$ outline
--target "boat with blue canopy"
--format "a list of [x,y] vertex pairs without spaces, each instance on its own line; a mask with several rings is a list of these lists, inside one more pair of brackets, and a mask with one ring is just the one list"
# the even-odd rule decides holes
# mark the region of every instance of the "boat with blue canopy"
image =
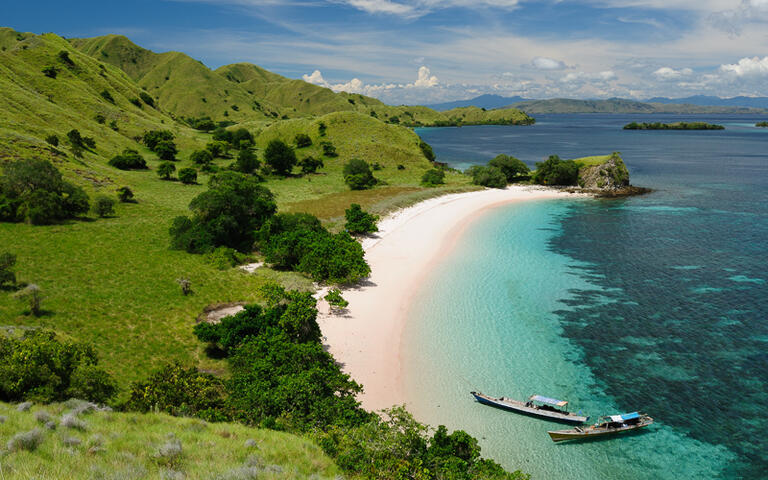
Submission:
[[577,424],[581,424],[587,421],[589,417],[576,414],[568,411],[567,408],[568,402],[566,401],[540,395],[531,395],[526,402],[503,397],[497,398],[478,392],[470,392],[479,403],[514,412],[554,421]]
[[615,434],[628,432],[649,426],[653,423],[653,419],[649,416],[645,414],[637,412],[610,415],[601,417],[596,424],[585,428],[579,427],[569,430],[549,431],[548,433],[554,442],[594,438]]

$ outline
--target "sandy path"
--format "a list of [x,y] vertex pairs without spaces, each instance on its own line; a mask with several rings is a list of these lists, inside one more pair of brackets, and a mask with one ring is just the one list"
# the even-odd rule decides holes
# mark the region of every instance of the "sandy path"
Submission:
[[340,314],[331,314],[325,301],[319,302],[320,316],[318,320],[330,351],[348,373],[366,389],[359,399],[368,410],[376,410],[404,403],[401,381],[400,345],[405,319],[411,296],[422,278],[446,252],[450,250],[469,223],[490,208],[518,201],[571,197],[575,195],[559,191],[534,187],[512,186],[503,191],[497,189],[449,195],[428,200],[397,212],[381,220],[377,237],[366,239],[363,244],[372,273],[368,281],[356,288],[343,290],[343,297],[349,301],[349,307]]

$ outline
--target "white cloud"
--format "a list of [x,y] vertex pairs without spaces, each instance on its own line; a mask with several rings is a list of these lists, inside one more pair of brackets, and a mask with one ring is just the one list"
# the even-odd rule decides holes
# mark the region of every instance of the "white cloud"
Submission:
[[402,0],[398,1],[388,0],[335,0],[371,14],[387,14],[398,15],[406,17],[419,17],[439,9],[453,8],[458,7],[475,8],[489,8],[510,9],[515,8],[518,4],[520,0]]
[[737,64],[727,64],[721,65],[719,70],[720,72],[738,77],[754,78],[759,77],[768,77],[768,55],[762,59],[758,57],[746,58],[742,58]]
[[662,67],[653,72],[653,76],[658,80],[663,81],[669,81],[678,80],[684,77],[692,75],[693,71],[689,68],[683,68],[678,70],[668,67]]
[[421,66],[418,71],[418,76],[416,80],[413,85],[415,87],[423,87],[427,88],[436,86],[439,82],[437,76],[431,76],[430,69],[425,66]]
[[412,83],[400,84],[391,83],[385,84],[366,84],[356,77],[345,83],[332,84],[326,81],[320,71],[316,69],[311,75],[304,74],[302,77],[304,81],[325,87],[337,92],[341,92],[354,93],[374,96],[382,91],[410,89],[427,89],[435,87],[439,85],[439,81],[437,77],[431,74],[430,69],[425,66],[421,66],[418,71],[416,80]]
[[546,57],[537,57],[532,60],[531,64],[535,68],[541,70],[562,70],[568,67],[564,62],[550,58]]
[[609,70],[595,73],[579,72],[571,72],[562,77],[560,81],[564,83],[577,83],[598,82],[602,83],[612,81],[618,78],[615,72]]
[[711,23],[716,27],[733,35],[740,35],[745,24],[752,23],[764,23],[768,22],[768,0],[741,0],[741,3],[735,8],[726,9],[715,13],[710,16]]

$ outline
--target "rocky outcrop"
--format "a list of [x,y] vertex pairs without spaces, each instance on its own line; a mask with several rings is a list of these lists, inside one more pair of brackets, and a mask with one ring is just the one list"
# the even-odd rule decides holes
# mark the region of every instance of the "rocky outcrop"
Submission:
[[588,190],[612,191],[624,189],[630,186],[629,175],[627,168],[619,154],[616,151],[603,162],[598,164],[585,165],[580,167],[578,175],[578,183],[581,188]]

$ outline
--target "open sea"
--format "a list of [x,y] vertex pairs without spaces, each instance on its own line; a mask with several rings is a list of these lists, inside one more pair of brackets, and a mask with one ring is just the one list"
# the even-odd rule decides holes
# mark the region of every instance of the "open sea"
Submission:
[[[469,226],[456,248],[427,275],[412,304],[403,341],[403,372],[409,408],[424,422],[467,431],[480,439],[484,454],[512,469],[522,469],[536,479],[589,479],[768,478],[768,129],[753,126],[764,118],[751,116],[541,115],[533,127],[486,126],[416,130],[434,148],[439,160],[462,169],[506,152],[532,165],[555,153],[566,159],[620,151],[630,171],[632,184],[654,188],[652,194],[622,199],[584,199],[540,201],[503,206],[482,215]],[[553,444],[545,431],[569,427],[479,405],[468,392],[475,389],[491,395],[524,399],[534,393],[570,400],[571,410],[593,416],[639,410],[650,414],[657,422],[645,431],[600,441]],[[726,125],[725,131],[622,131],[628,121],[661,121],[698,120]]]

